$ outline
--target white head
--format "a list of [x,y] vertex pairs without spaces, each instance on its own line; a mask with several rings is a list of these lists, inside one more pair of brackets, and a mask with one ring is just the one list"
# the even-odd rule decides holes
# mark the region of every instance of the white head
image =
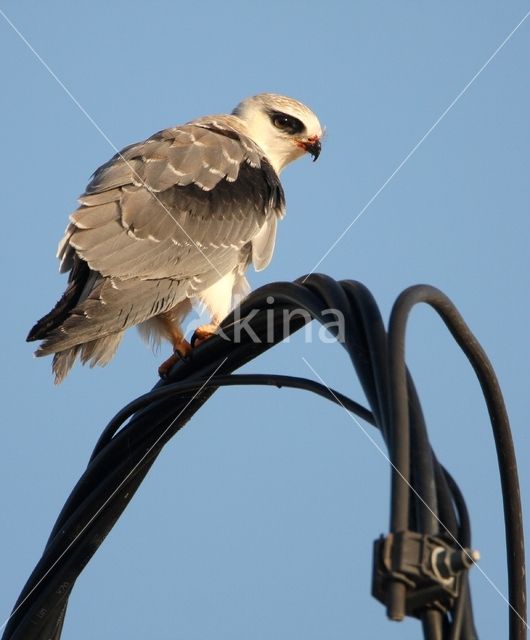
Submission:
[[321,146],[322,128],[316,115],[305,105],[289,97],[268,93],[262,93],[244,100],[234,109],[233,114],[241,119],[245,124],[251,137],[262,149],[275,170],[278,174],[288,163],[300,157],[308,151],[315,161],[320,153]]

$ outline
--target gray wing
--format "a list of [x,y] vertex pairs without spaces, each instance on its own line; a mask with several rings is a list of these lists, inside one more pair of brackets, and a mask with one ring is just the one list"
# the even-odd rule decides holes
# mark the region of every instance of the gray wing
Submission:
[[[104,275],[122,278],[182,278],[215,279],[233,268],[236,252],[258,235],[261,229],[284,213],[284,197],[279,179],[258,148],[248,139],[234,131],[195,125],[185,126],[160,132],[145,142],[129,147],[97,171],[80,200],[82,205],[71,217],[71,223],[59,251],[62,271],[71,269],[71,259],[75,252],[94,270]],[[271,259],[273,245],[266,248],[270,255],[264,256],[261,245],[258,252],[260,265]]]
[[234,130],[212,123],[187,125],[162,131],[144,142],[129,146],[96,171],[80,201],[81,206],[74,212],[58,251],[62,271],[70,271],[69,286],[58,305],[31,330],[28,340],[45,339],[38,355],[60,351],[124,330],[170,308],[179,301],[208,286],[237,266],[241,255],[252,256],[254,238],[256,267],[263,268],[272,255],[276,219],[284,213],[284,194],[277,175],[260,150],[252,141]]

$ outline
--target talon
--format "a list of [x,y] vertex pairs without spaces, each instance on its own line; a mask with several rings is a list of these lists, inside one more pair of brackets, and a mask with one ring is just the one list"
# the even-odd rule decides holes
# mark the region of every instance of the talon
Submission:
[[182,360],[187,361],[191,353],[192,347],[187,341],[182,339],[173,345],[174,347],[174,353],[158,367],[158,372],[161,378],[164,378],[168,376],[171,370],[176,363]]
[[191,339],[191,347],[195,348],[216,334],[217,326],[213,324],[206,324],[196,329]]

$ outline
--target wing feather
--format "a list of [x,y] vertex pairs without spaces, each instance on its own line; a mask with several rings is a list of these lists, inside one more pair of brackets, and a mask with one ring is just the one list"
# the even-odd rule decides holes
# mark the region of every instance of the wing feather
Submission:
[[109,202],[93,206],[88,206],[74,212],[70,217],[70,221],[79,229],[94,229],[103,226],[112,221],[119,220],[120,212],[119,205],[115,202]]
[[277,220],[275,217],[271,217],[266,224],[263,225],[257,235],[251,240],[252,248],[252,262],[256,271],[262,270],[268,266],[272,258],[276,238]]
[[[275,228],[269,221],[283,214],[284,198],[279,179],[259,149],[251,141],[235,131],[190,124],[160,132],[147,141],[128,147],[96,172],[81,199],[82,206],[71,215],[71,225],[61,247],[65,256],[71,246],[91,269],[104,275],[128,279],[170,278],[177,279],[203,277],[210,272],[224,273],[237,265],[239,249],[259,234],[262,227]],[[266,264],[271,257],[261,255],[265,249],[271,254],[275,240],[271,242],[256,241],[257,264]]]

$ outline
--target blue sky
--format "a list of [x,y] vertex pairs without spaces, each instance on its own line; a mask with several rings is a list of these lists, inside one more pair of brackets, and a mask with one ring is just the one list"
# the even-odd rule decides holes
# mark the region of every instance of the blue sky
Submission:
[[[361,280],[373,291],[386,318],[399,291],[416,282],[434,284],[452,298],[492,359],[506,399],[519,459],[523,499],[528,511],[530,476],[528,465],[529,294],[528,135],[530,20],[525,21],[388,183],[382,186],[530,9],[527,2],[422,3],[411,1],[221,3],[131,2],[0,2],[0,7],[117,148],[203,114],[229,111],[244,97],[262,91],[285,93],[310,104],[328,129],[320,161],[300,160],[282,174],[288,205],[271,267],[250,275],[252,286],[293,279],[311,270],[350,223],[362,214],[318,268],[333,277]],[[297,391],[235,387],[218,393],[168,446],[131,504],[78,581],[71,597],[63,638],[282,638],[420,638],[418,622],[391,623],[370,593],[371,541],[388,530],[389,469],[384,459],[342,409]],[[65,286],[54,256],[68,216],[92,172],[113,154],[113,149],[6,22],[0,17],[2,221],[4,226],[3,273],[3,441],[1,471],[3,518],[1,613],[4,619],[40,554],[57,513],[83,469],[102,427],[118,409],[156,383],[156,368],[168,351],[154,355],[131,330],[113,362],[105,369],[76,368],[60,387],[53,386],[49,359],[34,360],[26,332],[56,301]],[[476,380],[439,320],[424,308],[415,311],[410,324],[406,355],[423,402],[434,448],[461,486],[468,503],[483,574],[473,569],[472,589],[480,638],[503,638],[506,628],[504,537],[495,455],[487,415]],[[337,345],[305,344],[301,334],[247,366],[248,371],[311,375],[303,356],[327,383],[362,401],[362,394],[345,355]]]

